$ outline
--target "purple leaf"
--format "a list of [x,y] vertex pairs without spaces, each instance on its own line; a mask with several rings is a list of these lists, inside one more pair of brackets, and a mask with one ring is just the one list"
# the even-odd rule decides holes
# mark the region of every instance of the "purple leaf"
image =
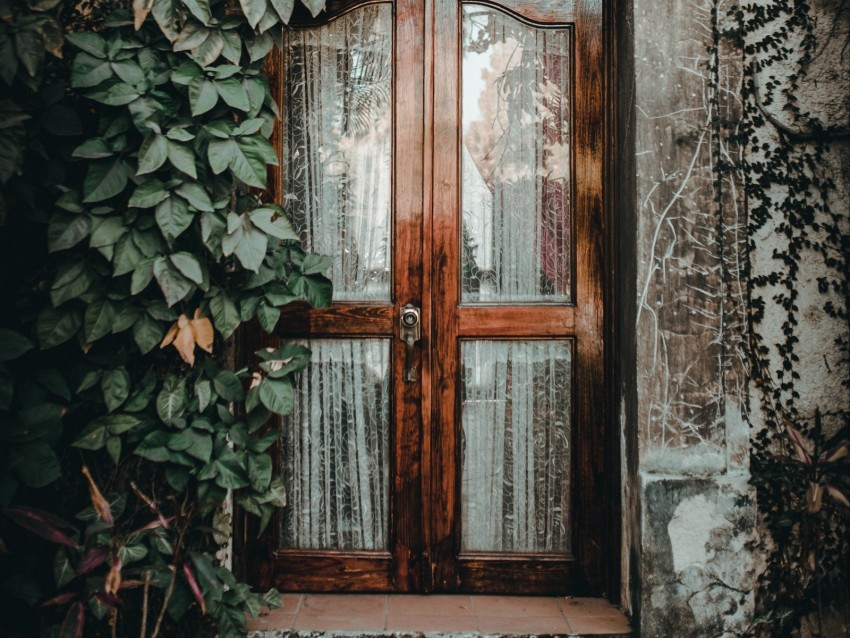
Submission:
[[60,529],[61,527],[72,528],[66,522],[51,514],[38,509],[22,507],[10,507],[3,510],[7,516],[20,526],[37,535],[49,541],[77,549],[79,545]]
[[88,573],[106,561],[108,557],[108,549],[104,547],[94,547],[89,549],[77,565],[76,574],[81,575]]
[[183,570],[188,584],[200,607],[202,614],[206,614],[206,606],[204,598],[197,581],[188,563],[183,563]]
[[61,626],[60,633],[60,638],[79,638],[82,636],[85,622],[85,611],[82,601],[76,601],[69,609]]
[[41,604],[41,606],[60,606],[72,601],[78,598],[78,592],[66,592],[49,599]]

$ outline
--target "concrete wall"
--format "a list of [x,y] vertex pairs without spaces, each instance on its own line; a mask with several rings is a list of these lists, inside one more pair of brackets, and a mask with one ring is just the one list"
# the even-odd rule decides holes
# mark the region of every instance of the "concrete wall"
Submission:
[[[633,0],[633,18],[622,25],[626,40],[633,38],[634,104],[631,112],[629,91],[621,92],[621,126],[634,134],[636,280],[633,292],[637,299],[632,340],[635,353],[633,392],[623,378],[624,476],[624,603],[637,615],[642,637],[734,635],[748,625],[753,615],[755,578],[762,563],[751,548],[757,535],[755,494],[748,482],[751,426],[759,427],[759,397],[749,383],[746,346],[748,301],[747,260],[751,258],[754,272],[776,266],[772,252],[783,244],[770,227],[762,230],[749,254],[741,145],[736,141],[743,112],[744,53],[727,15],[734,4],[720,0]],[[847,324],[825,318],[815,280],[824,267],[814,255],[804,266],[800,281],[803,304],[800,346],[804,411],[827,405],[847,408],[847,393],[839,384],[848,371],[835,355],[834,338],[847,332]],[[847,123],[849,53],[835,42],[847,44],[846,14],[832,21],[841,3],[823,0],[813,8],[823,16],[818,28],[824,43],[822,58],[814,63],[803,96],[806,106],[837,131]],[[832,207],[847,218],[848,148],[845,137],[834,143],[821,168],[838,183]],[[770,306],[760,330],[766,344],[780,344],[782,315]],[[786,115],[778,98],[774,122],[767,118],[759,134],[767,135]],[[838,23],[838,36],[826,27]]]

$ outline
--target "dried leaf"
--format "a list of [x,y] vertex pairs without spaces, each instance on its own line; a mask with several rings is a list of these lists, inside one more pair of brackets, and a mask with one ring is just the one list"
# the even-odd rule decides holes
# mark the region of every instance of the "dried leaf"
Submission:
[[111,595],[116,594],[121,587],[122,579],[121,569],[123,565],[120,557],[117,552],[116,553],[109,571],[105,579],[104,586],[104,592]]
[[822,502],[823,490],[821,485],[811,481],[806,493],[806,497],[807,511],[810,513],[816,513],[820,511],[822,507]]
[[143,501],[152,512],[156,515],[159,522],[164,529],[169,529],[169,525],[168,522],[174,518],[166,519],[162,514],[156,505],[155,502],[142,492],[138,487],[135,481],[131,481],[130,484],[132,489],[139,499]]
[[212,324],[208,318],[200,316],[200,309],[198,309],[191,320],[184,314],[180,315],[177,321],[173,324],[160,344],[161,349],[171,344],[175,347],[183,360],[192,367],[195,361],[194,349],[196,345],[211,354],[214,340],[214,330]]
[[826,484],[825,488],[828,494],[836,501],[842,505],[846,507],[850,508],[850,500],[846,494],[838,487],[832,484]]
[[136,30],[138,30],[147,17],[151,10],[155,0],[134,0],[133,4],[134,20],[134,26]]
[[200,309],[197,309],[194,317],[190,322],[195,343],[202,349],[211,354],[214,338],[214,330],[212,324],[208,318],[200,316]]
[[89,549],[77,565],[76,573],[79,575],[83,575],[91,571],[106,561],[108,557],[108,550],[104,547],[94,547]]
[[789,438],[799,461],[804,464],[808,465],[812,465],[812,458],[807,449],[805,440],[801,433],[797,429],[792,426],[790,422],[786,420],[785,423],[785,427]]
[[850,455],[850,442],[844,441],[824,455],[824,461],[828,463],[834,463]]
[[105,523],[110,526],[114,525],[114,521],[108,501],[103,496],[93,478],[87,466],[83,465],[82,472],[88,482],[89,486],[90,498],[94,509]]
[[171,344],[175,339],[177,335],[178,331],[178,322],[175,322],[169,329],[160,344],[160,348],[163,348]]

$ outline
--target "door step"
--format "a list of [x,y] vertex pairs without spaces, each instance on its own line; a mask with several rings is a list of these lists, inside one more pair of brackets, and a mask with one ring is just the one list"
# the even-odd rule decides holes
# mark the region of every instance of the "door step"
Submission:
[[623,638],[632,635],[628,620],[624,613],[604,599],[596,598],[460,595],[307,594],[285,594],[282,608],[264,613],[249,622],[248,638],[470,638],[479,636],[521,638],[540,636],[564,638],[597,637]]

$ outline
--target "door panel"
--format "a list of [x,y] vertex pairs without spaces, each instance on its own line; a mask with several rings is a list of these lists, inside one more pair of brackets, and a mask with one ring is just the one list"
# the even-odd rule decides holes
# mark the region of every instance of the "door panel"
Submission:
[[[413,591],[600,594],[604,583],[605,522],[604,473],[601,145],[601,9],[597,1],[459,2],[455,0],[409,0],[369,3],[344,0],[316,19],[305,18],[286,33],[284,52],[271,63],[284,122],[275,133],[283,167],[275,176],[275,197],[287,208],[309,249],[333,255],[334,304],[321,311],[295,305],[284,308],[276,337],[302,340],[313,350],[313,363],[297,382],[295,411],[280,423],[284,434],[276,464],[287,485],[288,504],[247,560],[256,584],[291,590]],[[421,340],[410,349],[400,340],[399,316],[406,303],[421,308]]]

